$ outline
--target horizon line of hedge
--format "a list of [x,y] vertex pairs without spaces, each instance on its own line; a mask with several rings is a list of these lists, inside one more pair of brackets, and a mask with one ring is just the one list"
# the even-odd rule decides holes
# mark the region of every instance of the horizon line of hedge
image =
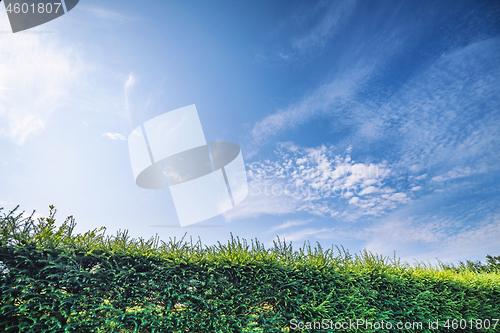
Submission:
[[119,230],[116,235],[106,235],[106,227],[97,228],[81,234],[72,234],[76,224],[75,219],[72,215],[67,217],[60,227],[55,227],[57,209],[51,204],[48,217],[33,219],[34,211],[30,216],[24,217],[24,211],[16,214],[19,205],[0,218],[0,243],[7,245],[32,243],[39,246],[55,248],[85,248],[91,251],[95,250],[151,256],[168,259],[194,262],[206,260],[215,261],[219,260],[240,263],[251,261],[272,261],[287,265],[302,265],[316,267],[326,267],[330,266],[347,268],[360,266],[375,267],[380,269],[445,271],[486,273],[500,271],[500,256],[485,255],[488,263],[484,264],[479,261],[460,261],[457,265],[444,263],[439,260],[437,265],[417,261],[413,266],[396,258],[396,250],[393,257],[370,253],[365,247],[360,254],[352,254],[343,247],[333,246],[325,251],[318,241],[315,247],[311,247],[310,243],[306,242],[297,250],[293,250],[292,242],[281,241],[277,235],[277,241],[273,240],[274,247],[266,249],[264,245],[255,238],[248,244],[247,240],[232,236],[227,244],[219,243],[211,246],[203,245],[200,238],[194,243],[191,236],[189,242],[184,240],[187,233],[179,240],[170,237],[167,242],[161,240],[157,234],[146,241],[143,237],[133,238],[128,235],[128,230]]
[[[308,245],[294,252],[290,244],[278,240],[273,248],[266,249],[256,240],[249,245],[246,240],[232,237],[228,243],[211,246],[180,240],[159,241],[158,235],[148,240],[130,238],[126,232],[119,231],[116,236],[106,236],[103,228],[74,235],[75,220],[71,215],[59,228],[55,226],[55,208],[51,205],[49,217],[34,220],[12,212],[0,219],[0,330],[7,332],[209,332],[292,332],[292,320],[307,322],[315,321],[336,323],[360,320],[371,322],[421,322],[424,326],[411,332],[448,332],[453,319],[476,325],[466,332],[493,332],[479,327],[500,318],[500,272],[494,267],[488,270],[456,269],[422,264],[412,267],[398,259],[374,255],[366,250],[353,256],[346,250],[337,248],[338,256],[331,249],[323,250],[318,242],[314,248]],[[428,330],[426,325],[439,320],[439,330]],[[364,332],[388,332],[393,330],[363,329]],[[347,333],[360,331],[347,328]],[[312,330],[295,330],[305,333]]]

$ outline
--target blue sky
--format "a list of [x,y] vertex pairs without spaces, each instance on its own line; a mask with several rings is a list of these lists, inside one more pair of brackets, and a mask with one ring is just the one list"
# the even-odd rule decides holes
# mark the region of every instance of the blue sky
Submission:
[[[500,38],[500,5],[492,1],[236,1],[148,1],[81,1],[75,9],[55,21],[12,35],[4,7],[0,8],[0,203],[7,210],[16,207],[45,216],[51,203],[56,206],[60,223],[69,215],[75,215],[78,233],[106,225],[109,235],[126,228],[132,237],[181,237],[186,233],[208,245],[226,241],[231,234],[248,239],[257,238],[269,247],[277,235],[298,247],[305,241],[320,242],[322,246],[341,245],[355,253],[364,248],[383,255],[396,255],[407,261],[431,261],[485,260],[485,254],[498,255],[500,251]],[[169,190],[145,190],[134,185],[126,138],[135,127],[162,113],[192,104],[196,105],[207,141],[236,142],[243,150],[250,190],[245,201],[225,214],[186,228],[180,228]]]

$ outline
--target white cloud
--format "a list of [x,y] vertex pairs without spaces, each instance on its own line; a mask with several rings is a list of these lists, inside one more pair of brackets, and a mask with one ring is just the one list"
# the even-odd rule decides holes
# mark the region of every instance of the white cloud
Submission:
[[[288,241],[295,241],[307,239],[347,240],[351,239],[368,241],[364,247],[371,252],[391,257],[396,249],[396,256],[413,265],[415,260],[429,262],[436,265],[438,260],[430,260],[430,258],[436,258],[443,262],[456,262],[478,256],[484,258],[486,254],[495,254],[498,250],[498,240],[500,236],[500,214],[491,214],[475,225],[468,226],[466,221],[434,216],[422,216],[415,218],[406,216],[409,210],[405,208],[385,217],[382,221],[361,227],[354,227],[351,223],[340,227],[307,228],[300,230],[279,233],[279,238]],[[420,254],[412,255],[413,251]],[[428,250],[422,253],[422,248]]]
[[358,198],[360,197],[355,197],[351,198],[348,202],[350,204],[354,204],[358,203],[360,199]]
[[460,260],[464,260],[479,256],[483,257],[487,254],[491,254],[498,250],[498,240],[500,236],[500,217],[498,214],[488,217],[478,224],[471,226],[462,225],[458,232],[453,231],[454,224],[448,220],[434,221],[434,223],[414,225],[409,225],[405,222],[396,230],[387,227],[386,231],[393,240],[392,247],[408,247],[421,240],[429,250],[416,256],[407,255],[401,259],[410,262],[424,260],[431,258],[436,258],[443,262],[456,262]]
[[251,183],[249,183],[249,194],[245,200],[234,208],[228,211],[224,214],[224,218],[228,221],[247,218],[256,217],[263,214],[276,215],[281,215],[293,213],[297,211],[297,207],[300,202],[295,199],[283,194],[279,195],[273,195],[270,186],[267,192],[261,187],[257,188],[253,187]]
[[[68,103],[68,98],[75,84],[79,82],[79,77],[83,68],[74,49],[67,47],[60,46],[53,35],[49,37],[39,34],[15,34],[10,35],[3,35],[0,41],[0,91],[0,135],[14,142],[19,145],[23,145],[29,138],[42,133],[52,112],[58,108]],[[0,12],[0,30],[10,30],[7,17],[4,12]]]
[[447,238],[438,251],[435,251],[431,254],[427,253],[428,256],[438,257],[442,261],[452,261],[463,260],[473,255],[476,256],[481,255],[483,258],[486,254],[497,255],[494,253],[498,253],[498,241],[500,238],[500,214],[492,214],[478,224],[474,226],[464,228],[459,232],[457,234]]
[[91,6],[93,7],[84,7],[83,9],[88,11],[89,12],[94,16],[98,18],[103,19],[107,21],[111,20],[116,21],[122,21],[120,22],[135,20],[134,18],[124,15],[118,12],[103,8],[104,7]]
[[[398,124],[385,130],[400,138],[401,161],[400,165],[406,168],[413,166],[414,172],[443,164],[460,167],[471,166],[478,168],[486,164],[490,170],[497,170],[500,161],[497,148],[500,144],[498,133],[500,119],[497,114],[500,92],[500,68],[497,64],[497,55],[500,51],[500,38],[491,38],[459,48],[443,55],[430,66],[407,82],[403,87],[378,109],[379,117],[389,124]],[[435,178],[436,182],[442,178]]]
[[11,138],[15,140],[17,144],[22,145],[25,141],[28,136],[33,135],[39,134],[43,130],[45,126],[45,121],[41,119],[41,118],[34,114],[29,114],[22,116],[14,114],[9,114],[9,121],[10,127],[8,131],[3,132],[6,136]]
[[133,74],[131,73],[130,73],[127,80],[124,85],[124,87],[125,93],[128,93],[131,88],[132,88],[136,81],[136,80]]
[[[248,168],[248,178],[250,186],[250,193],[244,204],[244,209],[233,209],[239,218],[269,214],[277,215],[300,212],[306,212],[314,216],[327,217],[341,216],[350,219],[356,219],[364,215],[380,215],[403,204],[407,203],[411,200],[405,193],[399,192],[385,184],[392,177],[390,168],[385,163],[361,163],[352,160],[349,155],[334,155],[331,146],[324,145],[314,148],[302,148],[290,143],[283,143],[276,152],[276,161],[267,160],[251,163]],[[362,201],[358,196],[363,196]]]
[[[361,198],[355,197],[349,200],[349,204],[354,206],[359,210],[356,212],[350,212],[349,219],[356,219],[364,215],[372,215],[376,216],[385,214],[390,210],[394,209],[403,204],[408,204],[411,200],[405,193],[398,192],[391,195],[386,193],[376,196],[369,196]],[[344,216],[348,217],[345,211]],[[382,193],[383,191],[379,191]]]
[[14,204],[14,202],[10,198],[7,200],[0,200],[0,207],[11,206],[15,205]]
[[428,221],[415,221],[410,217],[402,217],[396,218],[390,217],[378,223],[366,228],[365,231],[370,234],[370,239],[365,247],[372,252],[386,255],[392,253],[397,249],[402,250],[406,247],[415,243],[421,242],[429,244],[435,244],[442,241],[446,238],[446,230],[449,225],[449,220],[441,220],[431,219]]
[[131,73],[130,73],[125,83],[124,84],[125,106],[125,115],[130,125],[131,123],[131,116],[129,99],[132,89],[136,82],[136,80],[133,74]]
[[328,202],[326,201],[321,202],[305,201],[302,205],[297,208],[297,211],[304,211],[310,213],[310,214],[322,217],[332,217],[336,216],[340,213],[331,207],[333,206]]
[[305,220],[288,220],[281,224],[274,227],[270,229],[270,232],[273,232],[279,230],[285,229],[296,226],[304,225],[309,223],[313,221],[312,219],[309,219]]
[[332,230],[329,228],[308,228],[299,231],[286,233],[284,234],[279,235],[280,239],[282,239],[285,241],[289,242],[296,241],[304,239],[309,239],[313,237],[317,237],[320,238],[331,234]]
[[256,123],[251,132],[250,145],[247,150],[247,156],[253,156],[260,145],[268,141],[285,130],[304,123],[314,116],[328,113],[330,117],[334,116],[341,112],[343,108],[335,108],[344,104],[354,96],[357,91],[362,85],[369,75],[371,71],[370,67],[358,66],[356,68],[340,76],[330,84],[326,84],[318,88],[311,94],[307,96],[299,102],[287,108],[280,110],[273,114]]
[[489,212],[491,207],[496,207],[495,200],[475,204],[471,209],[455,202],[450,203],[442,199],[440,194],[434,194],[421,200],[413,202],[389,213],[379,220],[375,220],[369,225],[364,226],[361,230],[350,229],[360,235],[360,239],[368,241],[365,246],[370,252],[387,255],[391,255],[395,249],[403,261],[414,263],[414,259],[421,261],[436,258],[446,262],[477,258],[493,253],[498,250],[498,237],[500,237],[500,214]]
[[370,186],[362,190],[359,194],[360,196],[373,193],[376,193],[380,191],[379,188],[378,188],[374,186]]
[[103,133],[102,135],[109,138],[109,139],[116,140],[126,140],[126,139],[122,134],[118,133],[114,133],[106,132],[108,133]]
[[466,177],[474,173],[471,169],[470,167],[460,168],[462,167],[455,167],[454,169],[444,174],[437,176],[433,177],[431,180],[435,182],[442,182],[455,179],[457,178],[461,178]]
[[359,240],[364,239],[370,235],[364,230],[357,230],[353,228],[335,227],[331,227],[315,228],[311,227],[300,230],[283,233],[278,234],[279,238],[288,242],[311,239],[312,238],[334,240]]
[[[257,54],[258,60],[276,60],[282,62],[292,62],[315,57],[327,49],[332,40],[339,36],[341,31],[349,21],[354,11],[357,2],[354,0],[348,0],[340,2],[322,1],[315,5],[299,6],[300,8],[287,19],[279,23],[277,28],[286,34],[281,40],[285,39],[288,41],[277,50],[272,50],[270,55]],[[300,30],[300,32],[290,37],[288,32]],[[281,44],[278,40],[277,44]]]
[[415,186],[411,188],[411,191],[417,191],[423,188],[421,187],[423,186]]
[[426,178],[427,176],[427,174],[424,174],[416,177],[413,177],[417,180],[422,180]]

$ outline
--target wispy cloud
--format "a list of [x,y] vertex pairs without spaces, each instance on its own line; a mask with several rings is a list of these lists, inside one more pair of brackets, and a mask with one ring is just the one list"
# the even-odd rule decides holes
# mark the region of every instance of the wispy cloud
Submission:
[[[23,145],[29,138],[41,133],[45,127],[51,113],[58,108],[66,104],[72,88],[79,80],[83,67],[74,49],[59,45],[53,36],[49,38],[39,34],[17,34],[12,36],[6,35],[0,39],[0,97],[0,135],[14,142],[19,145]],[[0,12],[0,29],[10,29],[5,12]]]
[[371,73],[371,67],[360,66],[342,75],[331,83],[322,86],[318,88],[312,93],[296,104],[290,106],[264,118],[264,119],[256,123],[251,132],[247,153],[249,157],[254,156],[261,145],[270,141],[276,136],[282,133],[286,130],[291,129],[308,121],[312,118],[318,115],[332,117],[337,116],[342,117],[343,108],[356,94]]
[[14,140],[18,145],[22,145],[24,143],[28,136],[39,134],[43,130],[45,126],[45,121],[38,116],[34,114],[28,114],[24,116],[19,116],[15,114],[9,114],[9,124],[10,126],[9,130],[4,132],[4,134]]
[[[378,113],[375,119],[381,119],[384,124],[382,129],[386,134],[400,139],[399,146],[401,165],[415,172],[435,167],[445,166],[449,171],[449,166],[463,168],[460,174],[469,173],[487,164],[489,170],[498,169],[500,140],[498,134],[500,122],[496,105],[500,105],[500,67],[495,65],[500,47],[500,39],[492,38],[457,49],[448,54],[444,54],[425,70],[414,77],[385,103],[378,108]],[[371,117],[366,121],[374,121]],[[465,163],[470,168],[465,169]]]
[[443,244],[431,254],[427,252],[427,256],[438,257],[441,261],[450,262],[455,262],[458,260],[463,260],[472,254],[476,256],[480,254],[483,261],[486,254],[498,253],[498,239],[500,239],[500,214],[492,214],[479,223],[473,226],[465,228],[453,236],[445,240],[444,244]]
[[[8,200],[0,200],[0,207],[2,208],[7,206],[9,208],[15,205],[14,204],[14,203],[10,197]],[[4,210],[3,213],[6,213]]]
[[94,6],[90,7],[83,7],[88,11],[94,16],[98,18],[106,20],[119,21],[128,21],[135,20],[135,18],[127,16],[123,14],[116,11],[114,11],[101,7]]
[[131,93],[132,89],[136,82],[136,80],[133,74],[131,72],[124,84],[125,105],[125,116],[129,122],[130,124],[131,122],[131,117],[130,108],[129,97]]
[[[484,258],[485,254],[494,253],[498,250],[498,237],[500,237],[500,216],[496,214],[491,214],[478,222],[470,224],[462,218],[435,216],[428,216],[416,218],[405,217],[398,213],[398,217],[392,216],[364,230],[371,237],[365,247],[372,252],[387,255],[398,249],[402,255],[402,260],[412,263],[416,260],[418,261],[436,258],[444,262],[454,262],[468,258],[480,256]],[[427,249],[422,252],[415,249],[422,248]],[[433,264],[437,264],[437,260],[432,260]],[[412,253],[420,253],[412,256]]]
[[329,41],[337,35],[338,35],[340,29],[348,20],[352,14],[356,5],[356,1],[352,0],[337,2],[330,2],[328,1],[319,3],[313,10],[323,14],[321,18],[317,18],[318,14],[310,17],[310,19],[315,19],[317,23],[304,35],[299,37],[294,38],[292,43],[293,49],[300,53],[309,52],[314,52],[325,47]]
[[278,236],[285,241],[291,242],[300,240],[309,239],[313,237],[320,238],[325,237],[330,238],[334,232],[334,229],[330,228],[308,228],[292,232],[283,233]]
[[427,174],[423,174],[419,176],[410,176],[410,177],[415,179],[416,180],[422,180],[426,178],[427,178]]
[[[500,237],[500,214],[488,212],[487,206],[496,204],[478,205],[477,209],[467,209],[467,213],[463,214],[463,206],[460,210],[451,205],[444,205],[441,199],[435,197],[419,202],[414,202],[376,220],[365,220],[365,223],[344,223],[332,227],[318,226],[289,230],[278,225],[273,232],[278,232],[279,237],[288,241],[296,241],[316,239],[337,242],[349,240],[364,241],[365,246],[370,252],[391,256],[396,249],[398,257],[412,264],[416,261],[430,261],[434,264],[439,263],[431,258],[436,258],[444,262],[456,262],[460,260],[479,258],[484,259],[485,254],[491,254],[498,250],[498,237]],[[437,201],[441,208],[438,213],[426,211],[428,203]]]
[[122,134],[118,133],[116,133],[107,132],[102,134],[102,136],[104,136],[110,139],[115,140],[126,140],[126,139]]
[[[273,49],[267,52],[258,54],[256,59],[267,61],[273,61],[284,62],[288,64],[301,61],[312,60],[327,51],[332,41],[339,36],[346,26],[355,11],[357,1],[351,0],[338,2],[326,1],[320,1],[315,4],[311,3],[304,5],[297,6],[290,16],[281,21],[277,24],[275,33],[283,35],[281,40],[277,43],[279,46],[274,45]],[[289,36],[290,32],[294,34]]]
[[458,178],[466,177],[474,173],[470,167],[461,168],[463,167],[455,167],[454,169],[444,174],[437,176],[433,177],[431,180],[435,182],[442,182],[455,179]]
[[270,229],[269,232],[271,232],[271,233],[276,231],[286,229],[291,227],[304,225],[309,223],[313,221],[313,219],[308,219],[304,220],[289,220],[285,222]]
[[320,239],[326,239],[336,241],[357,240],[361,239],[365,239],[369,234],[363,230],[357,231],[353,228],[348,229],[340,227],[329,227],[317,228],[311,227],[304,229],[282,233],[278,235],[281,239],[288,241],[294,241],[309,240],[313,238]]
[[259,190],[250,185],[248,197],[244,201],[234,208],[228,211],[224,215],[225,219],[229,221],[247,218],[257,217],[261,215],[266,214],[278,216],[293,213],[297,211],[297,207],[301,202],[297,199],[291,198],[281,195],[275,195],[267,194],[263,191],[256,192]]

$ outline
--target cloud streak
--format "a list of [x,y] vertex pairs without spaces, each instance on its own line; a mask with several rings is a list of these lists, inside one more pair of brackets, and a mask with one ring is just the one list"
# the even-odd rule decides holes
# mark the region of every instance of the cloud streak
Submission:
[[93,6],[91,7],[83,7],[94,16],[100,19],[102,19],[108,21],[114,21],[121,22],[135,20],[134,18],[124,15],[118,12],[107,9],[102,7]]
[[[301,53],[305,53],[314,52],[325,47],[331,39],[338,35],[339,31],[348,20],[352,14],[356,6],[356,1],[352,0],[340,2],[322,2],[316,6],[315,11],[322,12],[325,14],[318,20],[316,25],[303,36],[294,38],[292,45],[293,49]],[[313,18],[317,18],[315,14]]]
[[286,229],[297,226],[301,226],[307,224],[308,224],[314,220],[312,219],[308,219],[306,220],[289,220],[285,222],[270,229],[269,232],[271,232],[271,233],[276,231]]
[[116,133],[107,132],[102,134],[102,136],[104,136],[112,140],[127,140],[126,137],[119,133]]
[[370,75],[371,69],[372,68],[361,66],[343,75],[329,84],[324,85],[318,88],[311,94],[307,96],[301,101],[287,108],[279,110],[275,113],[266,117],[255,124],[250,135],[250,142],[249,146],[250,150],[246,153],[250,157],[254,156],[260,146],[270,141],[276,136],[282,133],[286,130],[294,128],[305,123],[315,116],[330,117],[337,116],[342,117],[343,108],[356,94],[358,90]]
[[131,72],[124,84],[125,107],[125,116],[129,123],[130,125],[132,122],[131,117],[130,104],[129,100],[132,89],[134,86],[136,82],[136,80],[133,74]]

